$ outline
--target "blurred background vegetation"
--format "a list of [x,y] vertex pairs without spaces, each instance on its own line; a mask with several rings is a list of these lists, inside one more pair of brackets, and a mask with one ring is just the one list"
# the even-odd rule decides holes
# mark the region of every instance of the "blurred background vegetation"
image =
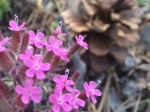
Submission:
[[10,7],[9,0],[0,0],[0,21],[1,21],[4,15],[4,13],[8,12],[9,10],[10,12]]

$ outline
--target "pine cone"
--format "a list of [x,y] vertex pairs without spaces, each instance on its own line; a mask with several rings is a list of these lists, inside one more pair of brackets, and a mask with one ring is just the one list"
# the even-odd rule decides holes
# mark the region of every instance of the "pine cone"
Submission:
[[[61,14],[65,21],[72,36],[74,36],[80,33],[88,35],[87,36],[87,41],[89,44],[89,50],[84,54],[82,54],[82,56],[85,61],[93,70],[97,72],[101,72],[107,69],[112,66],[116,62],[123,64],[124,60],[128,55],[128,53],[127,49],[131,47],[138,42],[139,38],[137,31],[141,22],[141,18],[138,12],[138,6],[135,1],[136,0],[77,0],[73,2],[71,1],[73,0],[68,0],[66,4],[63,6],[65,7]],[[86,53],[86,58],[84,58],[84,57]]]

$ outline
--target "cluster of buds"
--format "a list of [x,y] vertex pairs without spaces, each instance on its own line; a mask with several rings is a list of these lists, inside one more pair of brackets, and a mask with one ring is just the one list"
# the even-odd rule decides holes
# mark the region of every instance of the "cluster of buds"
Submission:
[[[97,103],[95,96],[101,96],[101,91],[98,89],[96,89],[97,85],[94,81],[86,82],[84,84],[84,90],[81,91],[76,88],[76,83],[79,73],[75,72],[69,79],[68,74],[70,73],[66,71],[64,75],[55,75],[55,70],[60,62],[64,61],[65,62],[69,62],[72,55],[81,47],[88,49],[88,45],[84,40],[85,37],[81,35],[76,36],[76,42],[72,45],[70,49],[67,49],[63,47],[64,42],[59,39],[60,37],[64,37],[67,35],[62,31],[62,27],[61,25],[56,28],[52,35],[47,39],[44,38],[44,33],[39,31],[35,32],[31,30],[23,34],[22,30],[26,29],[24,21],[20,26],[18,23],[18,17],[16,16],[15,20],[11,20],[8,27],[12,32],[12,37],[6,37],[0,36],[0,65],[1,71],[3,71],[6,76],[8,75],[14,78],[15,85],[14,90],[14,95],[11,102],[12,107],[24,111],[25,107],[32,101],[36,104],[41,102],[43,93],[42,88],[39,84],[39,82],[43,82],[46,77],[49,81],[51,80],[55,83],[55,87],[47,93],[50,96],[47,98],[50,105],[49,110],[55,112],[59,112],[63,111],[68,112],[72,111],[79,110],[79,107],[85,107],[85,102],[89,97],[93,103]],[[5,98],[5,94],[0,89],[0,97],[2,94]],[[1,85],[6,85],[1,81],[0,81]],[[18,100],[24,105],[22,106],[20,105]],[[52,79],[49,78],[51,74]]]

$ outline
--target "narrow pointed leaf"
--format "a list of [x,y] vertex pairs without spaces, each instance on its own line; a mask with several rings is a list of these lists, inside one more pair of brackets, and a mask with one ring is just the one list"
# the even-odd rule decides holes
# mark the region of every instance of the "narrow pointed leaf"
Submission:
[[21,43],[20,49],[20,53],[24,53],[28,45],[29,41],[29,34],[27,33],[26,32],[23,36]]
[[0,69],[4,72],[6,73],[10,71],[13,66],[12,60],[11,59],[7,53],[5,52],[0,52]]
[[12,35],[11,44],[11,49],[16,52],[18,52],[19,47],[21,42],[21,32],[14,31]]

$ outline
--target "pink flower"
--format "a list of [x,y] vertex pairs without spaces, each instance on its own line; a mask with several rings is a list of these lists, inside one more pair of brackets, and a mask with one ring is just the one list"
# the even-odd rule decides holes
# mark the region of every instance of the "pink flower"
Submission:
[[59,55],[59,49],[63,44],[64,43],[60,40],[56,39],[56,37],[54,36],[50,36],[49,39],[49,44],[47,46],[47,50],[49,51],[53,51],[55,53],[53,54]]
[[9,23],[10,28],[9,26],[8,28],[13,31],[20,31],[25,29],[26,27],[25,26],[25,22],[24,22],[19,26],[17,21],[13,20],[12,19]]
[[46,46],[48,51],[53,51],[55,55],[59,56],[61,59],[68,62],[69,60],[67,56],[68,52],[67,50],[61,47],[63,44],[64,43],[60,40],[59,40],[54,36],[50,36],[49,40],[49,44]]
[[54,76],[53,80],[56,84],[56,88],[62,90],[65,88],[69,91],[72,91],[72,87],[69,86],[73,86],[75,83],[71,80],[66,80],[68,79],[68,75],[60,75],[55,77]]
[[36,35],[33,31],[29,31],[29,44],[33,44],[38,48],[42,48],[42,45],[46,45],[46,41],[44,40],[41,39],[45,36],[44,35],[42,32],[37,32],[37,33]]
[[67,50],[63,48],[60,48],[58,49],[59,51],[57,55],[63,60],[69,62],[69,60],[67,56],[68,55],[68,51]]
[[25,54],[19,54],[19,59],[24,60],[28,58],[31,58],[33,54],[33,51],[30,49],[26,49]]
[[31,100],[36,103],[39,103],[41,101],[42,93],[42,89],[41,88],[36,86],[32,86],[33,84],[33,80],[29,79],[31,80],[26,80],[24,86],[25,87],[23,87],[19,85],[16,86],[15,91],[20,95],[22,95],[21,99],[24,104],[28,104],[30,101]]
[[82,100],[78,98],[78,97],[80,93],[80,91],[76,89],[74,89],[71,94],[72,95],[72,99],[68,102],[73,106],[74,109],[78,109],[80,105],[81,106],[84,107],[85,105],[85,101]]
[[77,36],[76,35],[76,40],[79,45],[86,49],[88,49],[88,47],[87,43],[83,41],[85,37],[81,35]]
[[5,38],[1,40],[0,43],[0,52],[5,51],[7,49],[3,46],[8,42],[8,38]]
[[53,103],[52,111],[53,110],[55,112],[60,112],[61,111],[61,107],[65,112],[71,111],[72,107],[67,103],[71,98],[71,95],[69,94],[62,94],[62,92],[58,90],[55,90],[53,95],[52,93],[49,97],[49,102]]
[[29,58],[24,60],[24,64],[28,67],[30,68],[26,71],[27,78],[28,77],[30,77],[31,78],[35,76],[36,74],[37,79],[44,79],[46,77],[44,73],[44,71],[48,71],[50,68],[50,64],[48,63],[42,63],[42,55],[38,54],[35,55],[31,57],[34,59],[29,59]]
[[101,96],[101,91],[99,89],[95,89],[97,85],[96,84],[94,81],[90,81],[89,84],[89,86],[87,82],[84,83],[84,87],[86,95],[88,98],[90,97],[93,103],[97,103],[95,96]]
[[53,33],[54,36],[61,37],[66,36],[66,34],[62,32],[62,27],[60,25],[58,28],[57,27]]

